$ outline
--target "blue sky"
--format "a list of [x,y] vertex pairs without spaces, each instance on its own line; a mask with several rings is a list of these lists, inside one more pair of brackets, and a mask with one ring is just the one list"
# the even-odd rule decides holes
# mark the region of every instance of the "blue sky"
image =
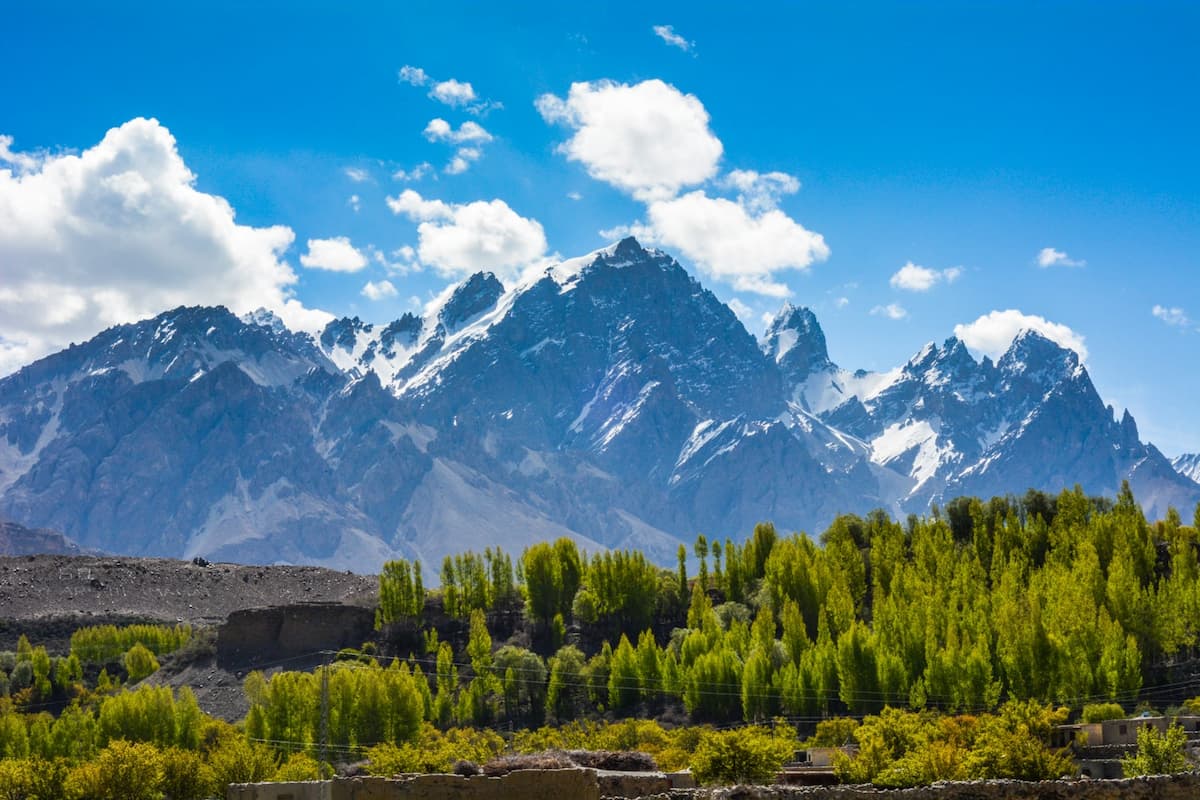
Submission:
[[547,257],[579,255],[607,243],[601,232],[634,231],[672,252],[757,331],[785,298],[814,308],[826,331],[833,359],[847,368],[887,369],[958,329],[978,352],[993,349],[1029,319],[1086,350],[1088,367],[1106,401],[1133,411],[1143,434],[1170,455],[1200,449],[1200,427],[1192,411],[1200,394],[1200,192],[1197,4],[997,3],[683,4],[362,4],[349,11],[324,3],[213,3],[180,9],[171,4],[27,4],[9,9],[0,61],[0,158],[0,317],[0,365],[5,371],[114,322],[182,301],[289,306],[292,321],[316,324],[320,311],[384,322],[431,299],[481,251],[509,281]]

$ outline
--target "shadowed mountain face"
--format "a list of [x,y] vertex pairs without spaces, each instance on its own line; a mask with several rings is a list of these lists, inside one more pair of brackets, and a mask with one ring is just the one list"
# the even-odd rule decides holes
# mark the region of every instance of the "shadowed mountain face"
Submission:
[[288,331],[266,312],[239,319],[222,308],[182,308],[113,329],[0,380],[0,516],[61,530],[83,546],[132,554],[314,563],[373,572],[390,556],[420,558],[433,569],[447,553],[499,544],[514,552],[537,540],[569,535],[588,548],[637,546],[664,564],[694,534],[741,537],[759,520],[816,533],[839,512],[916,511],[963,492],[988,496],[1037,488],[1054,492],[1079,482],[1089,492],[1114,493],[1125,478],[1152,515],[1196,504],[1200,487],[1139,438],[1135,423],[1105,407],[1075,354],[1032,332],[1021,334],[998,362],[976,362],[957,339],[927,346],[904,365],[887,373],[848,372],[830,361],[820,325],[811,311],[786,305],[758,343],[729,310],[667,255],[629,240],[565,263],[508,290],[487,272],[468,278],[421,318],[408,314],[383,327],[348,318],[333,322],[315,339]]

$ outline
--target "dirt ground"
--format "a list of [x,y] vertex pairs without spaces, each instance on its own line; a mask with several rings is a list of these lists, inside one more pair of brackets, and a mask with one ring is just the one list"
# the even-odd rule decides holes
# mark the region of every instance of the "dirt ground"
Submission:
[[378,578],[308,566],[253,566],[219,563],[202,566],[184,561],[113,556],[79,556],[41,555],[0,557],[0,618],[23,619],[68,615],[118,615],[205,624],[221,623],[233,610],[306,602],[339,602],[373,604],[378,590]]

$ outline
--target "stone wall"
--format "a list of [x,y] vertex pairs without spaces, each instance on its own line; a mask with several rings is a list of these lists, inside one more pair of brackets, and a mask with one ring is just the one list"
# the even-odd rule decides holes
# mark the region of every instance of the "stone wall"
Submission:
[[[324,659],[320,652],[360,646],[374,636],[374,615],[372,610],[356,606],[333,603],[306,603],[268,608],[246,609],[233,612],[217,632],[217,663],[222,669],[237,670],[283,660],[308,657],[312,664],[321,663]],[[288,668],[302,668],[305,664],[298,660]]]
[[860,786],[801,787],[773,786],[686,790],[678,790],[653,796],[653,800],[1194,800],[1200,797],[1200,772],[1176,775],[1116,780],[1068,780],[1033,782],[1009,781],[986,781],[953,783],[899,790],[882,790]]
[[596,772],[592,770],[567,769],[563,770],[523,770],[496,777],[437,774],[387,778],[376,777],[342,778],[321,782],[231,785],[227,788],[226,800],[515,800],[600,800],[601,795]]
[[[654,800],[1193,800],[1200,797],[1200,773],[1105,781],[1070,780],[1038,782],[990,781],[939,784],[935,786],[888,791],[859,786],[813,787],[764,786],[709,789],[679,789],[640,794],[652,788],[648,785],[620,787]],[[441,775],[424,775],[393,778],[343,778],[322,782],[230,785],[225,800],[514,800],[599,800],[603,797],[634,796],[638,794],[607,794],[619,788],[609,783],[603,795],[596,771],[581,769],[516,771],[500,777]]]

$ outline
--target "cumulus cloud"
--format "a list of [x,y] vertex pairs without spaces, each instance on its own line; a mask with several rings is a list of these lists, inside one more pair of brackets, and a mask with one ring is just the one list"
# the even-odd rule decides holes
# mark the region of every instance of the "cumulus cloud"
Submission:
[[493,136],[479,124],[472,121],[463,122],[458,129],[454,129],[452,125],[442,118],[434,118],[427,125],[423,132],[426,138],[430,141],[448,142],[453,144],[472,143],[485,143],[493,140]]
[[307,243],[308,251],[300,257],[300,263],[306,268],[337,272],[357,272],[367,265],[367,257],[352,245],[348,237],[335,237],[328,239],[309,239]]
[[652,29],[655,35],[657,36],[670,46],[676,47],[686,52],[691,50],[695,46],[694,42],[688,40],[675,32],[672,25],[655,25]]
[[850,299],[844,296],[840,296],[834,300],[834,306],[839,310],[846,308],[850,303]]
[[438,82],[431,88],[430,97],[452,107],[464,106],[475,101],[477,96],[470,82],[463,82],[453,79]]
[[1086,261],[1082,260],[1071,259],[1066,252],[1058,250],[1052,247],[1045,247],[1039,251],[1037,258],[1037,265],[1042,268],[1047,268],[1055,266],[1078,267],[1082,267],[1086,265]]
[[742,204],[723,198],[710,197],[701,189],[674,199],[654,202],[647,207],[648,226],[631,226],[630,233],[677,250],[714,278],[731,283],[735,289],[778,297],[790,295],[788,288],[774,279],[775,273],[787,269],[805,270],[815,261],[827,259],[830,251],[821,235],[808,230],[779,210],[770,210],[757,215],[749,212]]
[[433,168],[431,164],[427,162],[423,162],[408,170],[402,169],[396,170],[392,176],[394,180],[408,182],[419,181],[431,172]]
[[435,118],[428,123],[423,133],[430,142],[443,142],[467,146],[460,146],[444,169],[445,173],[455,175],[465,172],[471,164],[482,157],[481,145],[493,140],[492,135],[477,123],[470,121],[465,122],[457,129],[443,119]]
[[431,81],[424,69],[408,65],[404,65],[399,71],[399,79],[403,82],[416,86],[425,86]]
[[547,122],[565,124],[574,134],[558,149],[570,160],[580,162],[592,177],[606,182],[644,201],[664,200],[675,196],[682,188],[702,183],[715,176],[723,150],[722,142],[709,130],[709,116],[699,99],[655,78],[633,85],[605,81],[573,83],[565,99],[546,93],[536,100],[536,107]]
[[800,188],[800,181],[793,176],[783,172],[775,171],[764,173],[759,173],[753,170],[733,170],[718,182],[720,187],[739,191],[738,202],[755,212],[762,212],[776,207],[782,196],[797,193]]
[[461,108],[469,113],[478,115],[503,107],[501,103],[480,99],[471,83],[454,79],[438,80],[431,76],[422,68],[406,65],[399,70],[399,81],[418,87],[430,87],[428,94],[430,98],[453,108]]
[[963,271],[961,267],[954,267],[941,270],[932,269],[917,265],[910,261],[890,277],[889,283],[893,288],[907,291],[920,292],[927,292],[940,282],[952,283],[960,277]]
[[1033,330],[1064,347],[1074,350],[1084,362],[1089,355],[1082,336],[1063,324],[1051,322],[1040,316],[1024,314],[1017,309],[995,310],[968,324],[955,325],[954,333],[967,347],[996,359],[1005,352],[1019,333],[1024,330]]
[[237,314],[265,307],[279,314],[290,327],[308,330],[319,329],[332,315],[305,307],[291,295],[298,276],[283,258],[295,235],[286,226],[256,227],[236,223],[234,210],[224,198],[196,190],[194,176],[178,153],[174,136],[155,120],[138,118],[109,131],[99,143],[77,155],[14,154],[7,138],[0,160],[0,374],[76,341],[81,341],[114,324],[138,320],[182,304],[224,304]]
[[1166,307],[1156,304],[1151,311],[1152,315],[1167,324],[1176,327],[1189,327],[1193,324],[1186,312],[1181,307]]
[[892,320],[900,320],[906,318],[908,314],[907,310],[897,303],[892,303],[885,305],[878,305],[872,308],[869,313],[878,316],[884,316]]
[[394,285],[389,281],[385,279],[377,282],[369,281],[364,285],[361,291],[362,295],[372,301],[378,301],[396,297],[398,292]]
[[429,265],[446,277],[459,277],[481,270],[491,270],[504,277],[515,277],[521,269],[544,256],[547,244],[543,228],[536,220],[522,217],[501,200],[479,201],[463,204],[449,204],[439,200],[428,200],[409,188],[396,197],[388,197],[387,202],[393,213],[405,216],[418,223],[418,245],[416,253],[421,263]]
[[361,199],[359,195],[353,193],[347,200],[347,205],[351,207],[354,212],[357,213],[361,210]]
[[482,155],[482,151],[478,148],[474,147],[463,147],[458,149],[450,161],[443,170],[446,174],[455,175],[460,174],[466,171],[472,163],[480,159]]

